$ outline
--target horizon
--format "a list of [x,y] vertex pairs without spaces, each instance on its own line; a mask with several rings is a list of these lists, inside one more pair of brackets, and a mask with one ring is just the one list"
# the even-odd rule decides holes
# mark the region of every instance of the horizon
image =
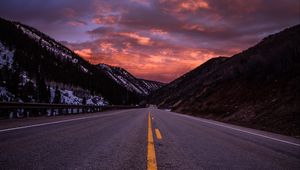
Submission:
[[238,0],[234,0],[228,5],[224,4],[225,1],[207,1],[201,0],[193,1],[189,0],[183,1],[177,0],[167,1],[163,0],[155,1],[136,0],[105,2],[107,1],[58,1],[44,2],[36,0],[24,2],[16,0],[0,2],[0,16],[6,19],[20,22],[33,27],[48,35],[72,50],[86,60],[93,64],[98,64],[102,63],[123,68],[135,76],[140,78],[168,83],[212,58],[220,56],[229,57],[246,49],[258,43],[262,38],[292,26],[299,24],[299,1],[293,0],[286,1],[278,0],[270,5],[267,1],[256,0],[249,2],[242,2]]

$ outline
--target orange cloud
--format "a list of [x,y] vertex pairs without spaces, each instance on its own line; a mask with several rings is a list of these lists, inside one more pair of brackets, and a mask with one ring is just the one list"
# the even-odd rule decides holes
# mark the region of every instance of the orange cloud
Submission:
[[88,59],[92,58],[92,50],[87,48],[88,49],[74,50],[74,52],[80,56],[86,58],[84,59]]
[[154,80],[159,80],[165,82],[171,81],[196,67],[213,57],[218,56],[216,53],[209,51],[204,51],[193,49],[182,49],[175,52],[171,49],[160,50],[158,54],[149,55],[150,57],[145,58],[143,62],[147,64],[140,63],[136,63],[138,64],[132,68],[128,68],[133,74],[137,76]]
[[[140,34],[128,32],[122,32],[116,34],[123,37],[128,37],[137,41],[137,44],[127,39],[122,39],[122,43],[115,37],[111,37],[111,39],[105,39],[85,44],[81,47],[78,46],[75,52],[94,64],[103,63],[121,67],[127,70],[134,75],[140,78],[143,78],[165,82],[169,82],[198,66],[213,57],[223,55],[212,50],[190,47],[186,47],[170,43],[164,40],[152,39]],[[161,32],[156,30],[152,32]],[[153,34],[150,30],[149,34]]]
[[199,32],[205,31],[205,28],[200,25],[194,24],[185,24],[185,26],[184,24],[182,28],[186,30],[190,30],[201,31]]
[[155,35],[166,35],[169,33],[161,29],[157,29],[153,28],[154,29],[150,29],[150,32]]
[[143,45],[151,45],[152,43],[150,38],[148,37],[142,36],[138,34],[134,33],[126,32],[122,32],[124,33],[119,33],[119,35],[125,36],[136,40],[138,44]]
[[93,19],[93,22],[97,24],[114,24],[118,21],[118,17],[113,15],[109,15],[107,16],[98,16]]
[[114,48],[112,43],[106,42],[101,42],[99,46],[101,51],[105,53],[114,53],[119,51],[115,48]]
[[197,11],[197,10],[204,9],[210,9],[210,6],[206,0],[160,0],[160,3],[163,3],[170,4],[172,7],[166,10],[177,13],[184,12],[193,12],[193,13]]
[[207,2],[203,0],[185,0],[187,1],[180,2],[179,5],[180,8],[179,9],[184,11],[184,10],[188,11],[192,11],[193,12],[199,9],[209,9],[209,6]]
[[150,52],[150,53],[145,51],[136,49],[130,51],[131,45],[122,49],[118,51],[111,50],[113,44],[107,43],[101,43],[100,48],[103,53],[99,53],[94,56],[91,62],[96,63],[106,63],[115,66],[123,67],[124,68],[134,75],[141,78],[145,78],[153,80],[158,80],[164,82],[168,82],[173,80],[178,77],[203,63],[212,57],[219,56],[215,53],[210,51],[195,49],[180,49],[168,48]]

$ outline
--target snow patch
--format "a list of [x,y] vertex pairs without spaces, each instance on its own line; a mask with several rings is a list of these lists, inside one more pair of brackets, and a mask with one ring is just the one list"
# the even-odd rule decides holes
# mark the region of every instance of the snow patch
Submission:
[[62,99],[61,98],[62,103],[67,104],[80,104],[82,103],[82,99],[78,97],[73,94],[73,91],[67,90],[59,90],[61,91],[61,95]]
[[23,85],[26,84],[26,83],[31,81],[32,83],[32,81],[29,77],[27,72],[24,71],[20,73],[21,81],[20,83]]
[[[81,105],[83,100],[83,97],[76,96],[74,93],[74,91],[70,90],[63,89],[59,89],[59,90],[61,94],[61,102],[65,104],[72,104]],[[101,106],[108,105],[108,102],[101,96],[93,95],[90,95],[86,96],[86,104],[89,105],[96,105]],[[55,88],[51,87],[50,88],[50,93],[51,99],[49,100],[53,103],[54,98],[55,94]]]
[[90,96],[90,98],[88,98],[86,104],[89,105],[96,105],[101,106],[108,105],[108,102],[104,100],[104,98],[100,96]]
[[33,32],[29,30],[22,26],[18,25],[16,26],[23,31],[23,33],[27,34],[29,37],[38,41],[42,38]]
[[83,71],[87,73],[88,71],[88,69],[84,68],[86,67],[80,66]]
[[14,95],[8,91],[5,87],[0,86],[0,101],[12,101],[14,99]]
[[6,66],[5,65],[9,67],[7,68],[11,68],[12,64],[14,60],[14,50],[10,51],[4,44],[0,42],[0,69],[4,67],[2,66]]

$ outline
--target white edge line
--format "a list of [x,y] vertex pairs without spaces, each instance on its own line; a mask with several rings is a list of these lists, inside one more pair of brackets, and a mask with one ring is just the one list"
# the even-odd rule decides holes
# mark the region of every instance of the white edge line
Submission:
[[56,121],[52,122],[42,123],[30,125],[23,126],[17,127],[12,128],[0,129],[0,133],[2,132],[6,132],[16,130],[29,128],[34,127],[38,127],[43,126],[56,124],[69,122],[74,121],[88,119],[92,118],[108,116],[117,114],[129,111],[127,110],[123,111],[113,113],[109,113],[100,115],[96,115],[85,117],[76,118],[64,120]]
[[[223,127],[234,130],[246,133],[253,135],[254,135],[265,138],[273,140],[284,143],[294,145],[300,147],[300,144],[287,141],[271,137],[255,133],[244,130],[243,130],[220,124],[211,122],[209,121],[202,120],[198,118],[194,117],[191,117],[187,115],[181,115],[177,113],[175,113],[175,114],[188,118],[200,121],[206,123],[215,125]],[[174,113],[173,111],[172,113]]]
[[265,138],[277,141],[284,143],[285,143],[297,146],[298,146],[299,148],[300,144],[295,143],[279,139],[263,135],[247,131],[231,127],[224,125],[219,124],[215,124],[211,122],[207,122],[202,120],[198,120],[204,122],[211,124],[212,124],[223,127],[234,130],[246,133],[253,135],[259,136]]

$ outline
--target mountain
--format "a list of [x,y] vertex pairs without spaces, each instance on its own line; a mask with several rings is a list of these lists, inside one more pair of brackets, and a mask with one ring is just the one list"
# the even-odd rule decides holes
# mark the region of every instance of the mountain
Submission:
[[[158,88],[162,86],[163,83],[146,81],[136,78],[123,69],[106,65],[108,69],[104,69],[99,65],[95,65],[91,64],[67,48],[50,37],[32,27],[16,22],[8,21],[0,18],[0,69],[1,73],[0,84],[0,101],[45,102],[73,103],[77,104],[82,103],[85,98],[88,104],[103,104],[107,103],[114,104],[137,104],[142,99]],[[55,96],[60,96],[60,101],[54,101]],[[122,83],[118,80],[127,80],[127,84]],[[134,87],[139,90],[133,90]],[[117,79],[112,75],[116,75]]]
[[149,97],[148,101],[162,108],[167,108],[174,111],[236,124],[292,135],[300,136],[300,45],[300,24],[264,38],[259,44],[231,57],[220,57],[211,59],[190,72],[187,73],[155,92]]
[[135,77],[123,68],[110,66],[106,64],[97,64],[98,68],[101,70],[108,76],[120,85],[127,88],[128,91],[139,94],[139,95],[146,96],[150,94],[164,85],[164,84],[159,82],[147,80],[139,79]]

